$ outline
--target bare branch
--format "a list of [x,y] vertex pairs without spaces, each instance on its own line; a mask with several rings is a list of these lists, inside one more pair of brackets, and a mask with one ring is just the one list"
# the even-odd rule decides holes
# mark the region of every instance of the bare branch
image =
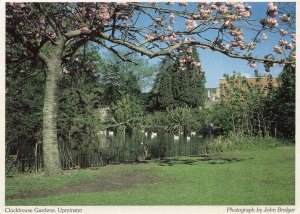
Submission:
[[96,38],[93,38],[95,39],[90,40],[104,47],[112,52],[119,58],[123,61],[126,62],[131,62],[135,64],[135,65],[139,65],[137,63],[132,61],[131,59],[127,59],[124,55],[121,54],[116,50],[112,47],[108,47],[100,40]]

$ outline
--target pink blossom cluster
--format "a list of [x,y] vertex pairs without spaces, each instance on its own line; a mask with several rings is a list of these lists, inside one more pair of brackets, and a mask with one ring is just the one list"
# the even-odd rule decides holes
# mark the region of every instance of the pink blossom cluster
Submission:
[[20,3],[10,2],[8,3],[12,8],[13,6],[14,10],[18,10],[26,7],[27,6],[25,2],[25,5],[24,3]]
[[196,61],[192,61],[191,64],[192,66],[196,68],[199,67],[200,67],[201,63]]
[[178,61],[177,61],[179,65],[179,69],[183,71],[188,69],[199,68],[201,64],[200,63],[200,62],[194,59],[193,56],[193,47],[191,46],[183,46],[179,48],[178,47],[177,51],[183,54],[180,54],[177,58]]
[[188,54],[189,53],[193,53],[193,49],[192,46],[189,46],[187,49]]
[[192,67],[196,68],[200,67],[201,63],[200,62],[192,61],[191,63]]
[[232,20],[230,19],[226,20],[224,23],[224,27],[228,27],[232,25]]
[[287,42],[286,40],[282,39],[280,39],[278,45],[282,47],[285,47],[285,49],[292,49],[293,47],[293,45],[292,44]]
[[278,44],[281,46],[286,46],[288,43],[286,40],[282,39],[280,39]]
[[86,26],[80,29],[81,33],[86,34],[91,33],[91,30],[87,27]]
[[[73,8],[72,11],[76,18],[74,21],[74,26],[79,25],[82,29],[82,26],[85,26],[88,22],[93,24],[93,28],[90,29],[93,30],[99,27],[105,27],[108,25],[112,15],[114,13],[113,8],[115,8],[116,16],[117,20],[119,20],[123,21],[129,19],[129,17],[133,10],[129,4],[125,3],[86,3],[81,2],[77,3],[77,9]],[[115,7],[110,7],[111,4],[115,5],[113,6]]]
[[185,38],[180,41],[182,42],[187,42],[185,43],[190,42],[194,42],[196,40],[193,38]]
[[278,53],[279,54],[283,54],[283,51],[281,47],[277,45],[274,47],[274,52]]
[[243,40],[244,40],[243,33],[240,29],[233,29],[235,30],[230,30],[229,33],[230,35],[234,36],[234,41],[231,42],[232,47],[239,47],[241,51],[242,50],[243,50],[247,48],[247,46]]
[[191,31],[197,27],[197,25],[196,21],[192,19],[188,19],[187,21],[186,19],[186,29],[189,31]]
[[248,61],[248,65],[254,68],[258,65],[254,62],[256,61],[250,60]]
[[286,30],[282,29],[280,29],[280,35],[283,36],[287,35],[288,33]]
[[256,44],[254,42],[250,42],[248,45],[248,47],[250,50],[254,50],[256,48]]
[[[247,18],[251,16],[251,6],[242,4],[243,3],[235,2],[222,3],[220,2],[214,2],[210,3],[206,2],[200,2],[202,3],[198,3],[198,5],[199,13],[192,15],[193,20],[194,19],[199,20],[204,24],[211,20],[213,20],[213,11],[217,11],[216,12],[214,16],[217,18],[228,20],[231,20],[226,23],[227,26],[231,25],[233,21],[239,18]],[[219,19],[218,21],[214,20],[214,24],[219,24]]]
[[179,6],[187,6],[187,2],[179,2]]
[[292,51],[291,54],[291,58],[294,62],[296,59],[296,51]]
[[165,35],[160,34],[157,36],[160,41],[169,40],[167,39],[166,39]]
[[267,8],[268,12],[267,10],[268,16],[269,16],[273,18],[275,18],[278,12],[276,11],[278,11],[278,7],[271,2],[271,3],[268,4],[268,10]]
[[277,19],[270,17],[272,18],[265,19],[261,19],[260,22],[263,26],[267,26],[271,28],[271,29],[277,27],[278,25]]
[[233,49],[230,44],[225,44],[223,47],[224,50],[230,52],[233,50]]
[[288,49],[292,49],[293,47],[294,46],[290,43],[286,45],[285,48]]
[[195,13],[192,17],[193,19],[200,20],[203,22],[201,23],[205,23],[206,20],[208,20],[212,19],[212,9],[210,5],[209,6],[208,2],[202,2],[198,3],[198,5],[199,13]]
[[262,38],[263,40],[267,40],[269,37],[267,34],[263,33]]
[[175,33],[174,32],[170,33],[167,37],[164,38],[165,40],[170,42],[170,44],[172,44],[176,43],[177,38]]
[[[36,45],[39,45],[43,38],[47,37],[48,38],[52,40],[56,40],[57,36],[55,32],[52,28],[47,28],[46,17],[42,14],[40,14],[39,17],[34,20],[29,19],[25,18],[20,20],[17,25],[14,26],[16,32],[21,32],[22,36],[29,38],[30,38],[31,42]],[[9,7],[13,10],[16,15],[16,16],[23,17],[28,17],[28,13],[30,10],[31,3],[21,3],[12,2],[8,3]],[[56,23],[61,24],[60,20],[59,19]],[[12,18],[8,16],[10,15],[6,15],[6,18]]]
[[154,39],[153,33],[149,33],[145,35],[145,39],[147,40],[151,40]]
[[290,22],[290,18],[287,14],[283,14],[280,18],[281,21],[284,22]]
[[178,59],[179,63],[179,69],[184,70],[186,70],[186,66],[185,65],[187,61],[187,59],[185,57],[181,57]]
[[228,7],[224,6],[226,5],[221,5],[221,6],[217,8],[218,13],[223,15],[227,13],[228,11]]
[[292,42],[295,43],[296,43],[296,34],[291,34]]
[[201,66],[200,62],[195,61],[191,55],[186,55],[188,56],[183,56],[179,57],[178,61],[179,63],[179,69],[184,71],[185,70],[188,68],[197,68]]
[[205,9],[201,8],[199,12],[201,14],[197,14],[193,17],[196,19],[208,20],[212,18],[211,11],[212,13],[211,9]]
[[212,9],[216,9],[216,10],[223,4],[220,2],[212,2],[210,5],[210,6]]
[[245,6],[241,3],[237,2],[238,3],[234,4],[234,6],[236,10],[236,12],[238,16],[247,18],[251,16],[251,7],[249,5]]
[[110,18],[109,8],[107,4],[102,4],[98,10],[97,13],[99,18],[105,21],[108,21]]
[[[99,27],[102,28],[108,25],[111,17],[110,12],[111,14],[110,8],[108,3],[87,3],[79,2],[76,4],[76,8],[72,8],[71,10],[75,18],[72,21],[72,26],[75,28],[82,28],[92,22],[94,27],[90,27],[91,31],[97,28],[99,29]],[[115,6],[118,7],[122,8],[126,6],[127,5],[121,4]]]
[[234,16],[235,14],[236,18],[238,18],[242,17],[247,18],[251,16],[251,6],[246,4],[246,5],[243,4],[239,2],[227,2],[226,5],[229,9],[233,9],[235,11]]
[[238,29],[231,29],[229,32],[230,35],[234,36],[234,39],[238,41],[243,40],[243,34],[242,30]]
[[[213,5],[217,5],[218,6],[213,8],[216,8],[218,11],[218,13],[223,15],[227,14],[231,16],[234,15],[236,20],[236,18],[244,17],[242,18],[249,18],[251,15],[251,6],[247,4],[245,6],[243,3],[237,2],[228,2],[228,3],[221,5],[221,3],[213,3]],[[230,11],[231,9],[231,13],[227,13]]]
[[265,19],[261,19],[260,22],[261,25],[266,26],[267,26],[272,29],[273,28],[277,27],[278,26],[278,22],[276,18],[275,18],[278,12],[278,7],[271,2],[271,3],[268,4],[267,10],[267,14],[269,18]]

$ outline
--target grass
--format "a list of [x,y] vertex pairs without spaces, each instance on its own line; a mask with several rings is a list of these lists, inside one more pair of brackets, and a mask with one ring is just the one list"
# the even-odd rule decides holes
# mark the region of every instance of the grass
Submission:
[[[16,199],[6,199],[6,205],[130,205],[256,205],[295,205],[295,148],[291,146],[286,146],[267,150],[255,151],[243,151],[229,152],[207,158],[193,157],[182,157],[175,159],[159,160],[136,164],[106,166],[95,170],[90,169],[69,171],[64,175],[49,177],[42,177],[41,174],[17,176],[6,180],[6,197],[17,195]],[[44,191],[45,195],[38,195]],[[63,191],[64,187],[69,191]]]

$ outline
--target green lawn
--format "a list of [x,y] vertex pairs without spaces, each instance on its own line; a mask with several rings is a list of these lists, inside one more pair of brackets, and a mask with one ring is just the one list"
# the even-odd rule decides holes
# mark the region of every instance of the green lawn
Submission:
[[177,159],[150,161],[146,163],[107,166],[92,170],[91,169],[67,171],[63,176],[47,177],[40,174],[25,175],[6,179],[6,205],[295,205],[295,147],[286,146],[268,150],[235,152],[226,153],[208,158],[196,157],[181,157]]

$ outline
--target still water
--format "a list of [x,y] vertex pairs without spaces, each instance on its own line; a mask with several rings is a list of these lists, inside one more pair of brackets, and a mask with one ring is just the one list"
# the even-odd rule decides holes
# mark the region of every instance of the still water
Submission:
[[134,153],[134,152],[141,156],[145,151],[145,146],[149,150],[152,159],[153,158],[171,157],[180,156],[185,156],[200,155],[206,152],[206,145],[210,139],[201,137],[203,136],[196,133],[196,134],[188,137],[183,135],[175,135],[170,133],[160,132],[144,132],[140,132],[131,134],[118,134],[114,133],[113,135],[100,135],[99,140],[98,149],[100,150],[105,148],[110,150],[117,149],[125,149]]
[[113,132],[99,133],[97,137],[96,143],[93,144],[93,148],[85,151],[77,151],[70,156],[67,160],[62,160],[62,165],[66,168],[76,165],[83,167],[98,166],[110,164],[124,163],[128,162],[148,160],[153,159],[170,157],[189,156],[199,156],[207,153],[207,144],[212,141],[212,139],[203,137],[197,133],[193,136],[175,135],[170,133],[160,132],[144,132],[140,131],[140,132],[130,134],[126,133],[127,134]]

